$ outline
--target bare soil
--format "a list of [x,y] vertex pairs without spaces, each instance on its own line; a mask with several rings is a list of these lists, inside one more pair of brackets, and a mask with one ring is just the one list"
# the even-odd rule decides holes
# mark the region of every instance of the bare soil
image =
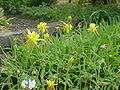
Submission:
[[[36,25],[37,27],[37,24],[41,21],[37,20],[36,21],[34,20],[28,19],[24,19],[16,17],[14,18],[10,21],[8,27],[7,25],[7,30],[9,30],[13,32],[25,32],[26,30],[26,28],[28,28],[32,30],[37,30]],[[49,27],[48,31],[49,30],[54,31],[56,26],[57,26],[58,22],[59,21],[47,21],[47,23]]]

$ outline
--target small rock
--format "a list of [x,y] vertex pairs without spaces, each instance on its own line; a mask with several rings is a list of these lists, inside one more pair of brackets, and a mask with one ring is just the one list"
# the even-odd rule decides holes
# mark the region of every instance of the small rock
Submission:
[[[4,48],[12,46],[11,45],[11,40],[12,42],[15,37],[20,37],[18,36],[22,35],[22,32],[1,32],[0,35],[0,47]],[[0,48],[0,52],[1,54],[1,50]]]

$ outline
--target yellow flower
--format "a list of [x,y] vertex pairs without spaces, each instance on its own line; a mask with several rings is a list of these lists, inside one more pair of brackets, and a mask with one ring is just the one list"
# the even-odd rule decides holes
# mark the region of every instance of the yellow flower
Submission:
[[51,36],[47,33],[43,35],[45,40],[48,40],[50,37]]
[[27,35],[26,35],[28,39],[27,42],[28,43],[35,43],[33,44],[37,45],[37,41],[39,40],[39,34],[37,34],[37,33],[33,31],[34,32],[29,32],[31,31],[27,29]]
[[86,30],[90,31],[94,31],[92,32],[97,31],[98,25],[97,27],[95,23],[92,23],[88,26],[90,27]]
[[43,22],[40,22],[37,26],[38,29],[39,27],[40,31],[45,32],[47,28],[48,28],[47,23]]
[[69,23],[68,25],[68,23],[64,23],[64,27],[63,28],[68,34],[71,29],[72,31],[73,26]]
[[48,89],[54,89],[55,84],[56,86],[55,81],[49,80],[47,80],[47,81]]
[[82,26],[79,22],[77,26],[79,28],[81,28]]

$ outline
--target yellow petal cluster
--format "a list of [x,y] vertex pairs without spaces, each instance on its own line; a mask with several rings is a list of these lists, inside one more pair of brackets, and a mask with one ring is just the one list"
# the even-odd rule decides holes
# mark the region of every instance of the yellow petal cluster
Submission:
[[97,27],[95,23],[92,23],[88,26],[90,27],[86,30],[91,31],[93,31],[91,32],[97,31],[98,25]]
[[39,34],[37,34],[37,33],[33,31],[34,32],[29,32],[31,31],[27,29],[27,35],[26,35],[28,39],[27,42],[28,43],[35,43],[33,44],[37,45],[37,41],[39,40]]
[[72,21],[72,17],[70,16],[68,16],[68,22],[71,23]]
[[45,32],[47,29],[48,28],[47,23],[43,22],[40,22],[37,26],[37,27],[41,32]]
[[49,89],[54,89],[55,84],[56,86],[55,81],[49,80],[48,80],[47,79],[47,84]]
[[43,35],[44,39],[47,40],[50,38],[50,35],[47,33]]
[[72,30],[73,27],[70,23],[64,23],[64,26],[63,28],[68,34],[70,30]]
[[72,21],[72,17],[70,16],[68,16],[68,21],[67,22],[61,21],[60,22],[59,27],[56,27],[56,29],[60,29],[58,28],[62,29],[68,33],[71,32],[69,31],[73,29]]

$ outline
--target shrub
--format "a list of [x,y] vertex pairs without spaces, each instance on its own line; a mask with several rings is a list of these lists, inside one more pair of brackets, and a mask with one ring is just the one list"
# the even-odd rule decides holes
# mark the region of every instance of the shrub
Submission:
[[16,14],[20,13],[20,8],[26,6],[32,6],[30,7],[34,6],[38,6],[44,4],[42,3],[47,3],[45,4],[50,5],[56,2],[56,0],[0,0],[0,4],[1,6],[4,10],[6,15],[9,14]]
[[114,3],[118,3],[118,0],[91,0],[91,3],[94,4],[102,4],[100,5],[107,4]]
[[31,16],[32,16],[33,19],[42,19],[49,20],[55,18],[55,15],[57,14],[53,14],[57,12],[56,11],[54,8],[46,6],[47,5],[43,6],[45,5],[41,5],[38,7],[34,7],[22,8],[22,9],[24,16],[25,14]]
[[82,18],[80,17],[88,19],[87,21],[91,22],[95,22],[98,23],[103,20],[104,20],[110,24],[115,22],[119,22],[120,20],[120,8],[118,8],[118,5],[111,5],[101,6],[103,7],[99,6],[88,5],[86,6],[82,6],[78,8],[75,9],[75,12],[73,11],[74,16],[78,18]]
[[42,3],[47,3],[45,4],[50,5],[56,2],[58,0],[28,0],[26,1],[25,1],[27,6],[38,6],[44,4]]
[[58,19],[64,20],[68,17],[67,16],[71,15],[73,17],[77,19],[84,19],[84,18],[88,20],[86,21],[96,22],[94,21],[100,22],[101,20],[105,20],[107,22],[112,23],[113,19],[117,21],[119,21],[120,13],[120,8],[117,7],[117,5],[108,5],[103,7],[99,6],[86,5],[82,6],[66,5],[60,5],[48,7],[44,5],[45,6],[34,7],[30,7],[22,8],[21,10],[24,15],[26,15],[26,14],[31,16],[35,19],[53,20],[60,20]]
[[1,0],[1,7],[4,9],[5,15],[10,14],[15,14],[19,13],[19,10],[20,8],[23,4],[23,0]]

